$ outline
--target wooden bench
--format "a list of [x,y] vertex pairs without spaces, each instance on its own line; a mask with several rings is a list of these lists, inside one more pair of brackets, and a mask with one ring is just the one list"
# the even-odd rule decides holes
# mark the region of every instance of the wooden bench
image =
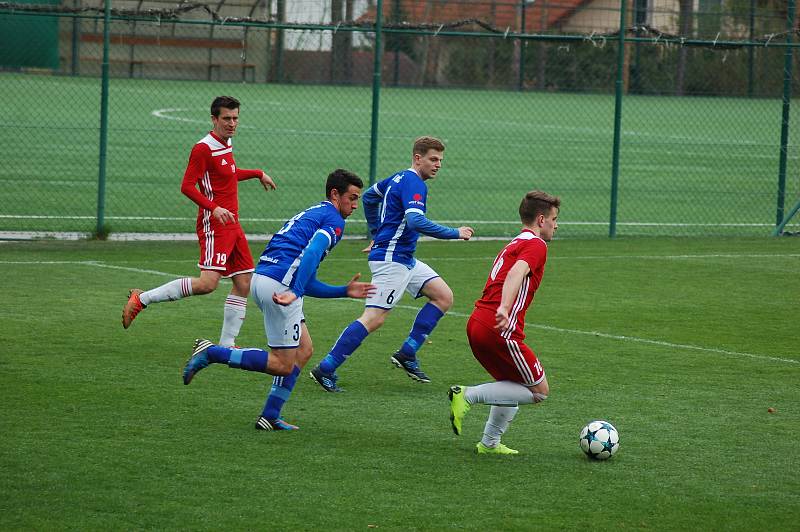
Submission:
[[[124,64],[128,66],[129,77],[143,77],[144,65],[149,65],[169,67],[205,67],[207,71],[207,79],[210,81],[221,80],[221,69],[226,68],[241,68],[242,81],[255,81],[255,64],[243,62],[239,63],[226,63],[215,61],[179,61],[136,58],[134,52],[136,46],[161,46],[191,48],[203,48],[208,50],[219,49],[242,49],[242,44],[241,40],[200,38],[163,37],[135,35],[121,35],[117,34],[109,36],[111,45],[132,46],[131,58],[127,59],[109,59],[109,64]],[[95,33],[82,33],[80,37],[81,42],[103,44],[103,35]],[[79,60],[94,63],[102,62],[102,58],[92,57],[83,57]]]

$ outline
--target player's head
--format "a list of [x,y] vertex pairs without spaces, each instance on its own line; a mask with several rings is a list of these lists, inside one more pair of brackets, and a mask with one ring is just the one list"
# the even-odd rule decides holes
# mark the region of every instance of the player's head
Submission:
[[228,96],[218,96],[213,101],[211,105],[211,116],[213,127],[213,133],[224,140],[228,139],[234,135],[238,124],[240,102],[235,98]]
[[337,169],[328,175],[326,186],[326,196],[339,211],[343,218],[347,218],[358,206],[358,201],[360,197],[363,186],[363,181],[355,174],[349,171],[342,169]]
[[520,218],[524,226],[531,228],[545,241],[550,241],[558,228],[557,219],[559,213],[561,201],[559,197],[551,195],[539,190],[535,190],[527,193],[520,204],[519,210]]
[[443,154],[445,147],[442,141],[436,138],[429,136],[423,136],[416,139],[413,146],[412,155],[412,166],[419,174],[423,181],[434,177],[440,168],[443,158]]

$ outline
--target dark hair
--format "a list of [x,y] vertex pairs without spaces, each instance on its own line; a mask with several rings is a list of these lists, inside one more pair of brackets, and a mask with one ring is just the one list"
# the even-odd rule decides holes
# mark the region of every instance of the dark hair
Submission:
[[340,195],[345,194],[351,185],[355,186],[362,190],[363,186],[363,181],[355,174],[347,170],[341,169],[337,169],[328,175],[326,186],[326,197],[330,199],[332,190],[336,189]]
[[417,154],[424,156],[431,149],[442,152],[446,149],[442,141],[434,137],[428,136],[423,136],[416,139],[413,146],[412,154]]
[[221,108],[232,109],[239,109],[240,103],[237,99],[229,96],[217,96],[213,101],[211,105],[211,115],[215,117],[219,117],[220,111]]
[[519,211],[521,221],[525,224],[529,224],[535,220],[539,214],[548,215],[552,208],[560,209],[561,201],[559,197],[551,195],[539,190],[535,190],[527,193],[520,204]]

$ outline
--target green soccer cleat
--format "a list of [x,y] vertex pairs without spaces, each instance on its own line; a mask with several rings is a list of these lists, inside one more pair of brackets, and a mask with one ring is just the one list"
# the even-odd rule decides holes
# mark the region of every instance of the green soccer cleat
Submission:
[[464,417],[470,409],[470,404],[466,401],[464,392],[467,388],[459,385],[455,385],[450,387],[448,394],[450,401],[450,418],[453,431],[456,435],[461,435],[462,431],[462,421]]
[[476,450],[477,454],[486,454],[509,455],[514,455],[519,454],[519,451],[510,448],[506,446],[499,442],[496,447],[489,447],[485,446],[482,442],[478,442],[476,446]]

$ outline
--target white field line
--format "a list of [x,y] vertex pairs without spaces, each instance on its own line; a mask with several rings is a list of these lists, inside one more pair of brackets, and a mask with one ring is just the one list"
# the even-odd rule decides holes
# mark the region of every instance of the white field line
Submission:
[[[561,328],[552,326],[533,323],[527,323],[527,327],[569,334],[599,337],[607,339],[651,345],[676,349],[696,351],[736,357],[792,364],[800,364],[799,360],[771,356],[764,354],[741,352],[699,346],[688,344],[680,344],[659,340],[655,340],[630,336],[610,334],[597,331],[591,331]],[[112,265],[96,261],[0,261],[0,264],[51,265],[73,264],[135,272],[177,278],[183,276],[176,274],[154,270]],[[419,307],[408,305],[398,305],[394,308],[407,310],[418,311]],[[451,311],[449,315],[468,319],[469,314]],[[346,301],[363,304],[362,300],[348,299]]]

